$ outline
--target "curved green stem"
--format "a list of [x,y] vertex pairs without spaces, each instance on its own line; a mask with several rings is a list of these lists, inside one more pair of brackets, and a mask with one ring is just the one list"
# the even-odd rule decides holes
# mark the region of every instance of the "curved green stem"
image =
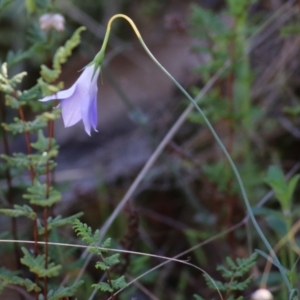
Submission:
[[[151,58],[158,66],[175,84],[182,92],[193,104],[197,110],[203,118],[205,122],[218,144],[226,157],[235,175],[239,185],[241,192],[243,198],[249,215],[256,230],[267,248],[270,252],[274,258],[274,261],[279,265],[281,265],[273,249],[264,235],[259,226],[252,211],[248,198],[242,179],[236,166],[226,148],[203,111],[190,95],[187,92],[168,71],[160,64],[152,54],[148,48],[145,44],[141,36],[139,39],[143,47],[148,54]],[[290,289],[292,288],[289,281],[287,276],[283,270],[279,269],[284,280],[288,288]]]
[[[195,101],[189,94],[177,81],[158,61],[153,55],[148,48],[144,42],[137,28],[134,23],[130,18],[125,15],[121,14],[117,14],[112,17],[109,21],[107,27],[107,32],[110,32],[111,27],[112,23],[115,19],[120,17],[125,19],[129,22],[136,34],[142,46],[147,53],[154,62],[174,83],[188,99],[194,106],[203,118],[206,124],[220,147],[227,159],[235,175],[239,185],[243,199],[245,203],[248,213],[257,232],[261,238],[265,245],[272,255],[276,264],[281,265],[276,255],[268,241],[259,226],[252,211],[245,188],[242,179],[236,166],[226,148],[203,111]],[[287,276],[283,270],[283,268],[278,268],[289,290],[293,289],[292,288]],[[105,46],[101,48],[100,52],[104,53],[107,42],[105,39]],[[108,33],[106,35],[108,40]]]

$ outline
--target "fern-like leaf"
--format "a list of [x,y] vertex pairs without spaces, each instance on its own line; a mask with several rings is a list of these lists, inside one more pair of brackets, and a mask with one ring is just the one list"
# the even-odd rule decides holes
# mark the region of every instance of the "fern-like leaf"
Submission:
[[118,279],[112,280],[111,281],[112,286],[115,292],[116,291],[120,289],[122,289],[126,287],[127,287],[127,283],[124,276],[119,277]]
[[77,235],[81,237],[84,242],[91,246],[95,246],[98,244],[99,238],[99,230],[96,230],[95,233],[93,233],[91,227],[88,226],[88,225],[81,222],[77,219],[76,219],[73,224],[73,227]]
[[113,290],[109,284],[105,282],[101,282],[100,284],[93,284],[92,287],[93,288],[97,289],[103,292],[108,292],[112,293],[113,291]]
[[9,284],[22,286],[25,287],[28,292],[33,292],[31,291],[39,292],[40,290],[40,288],[34,283],[30,280],[28,279],[24,279],[16,275],[16,273],[9,270],[5,268],[1,268],[0,271],[0,281],[2,281],[0,287],[0,293],[1,293],[4,287]]
[[251,282],[252,276],[249,276],[245,279],[246,274],[248,273],[255,263],[257,258],[257,253],[253,253],[249,258],[237,258],[235,262],[229,257],[226,258],[226,262],[227,266],[223,265],[217,267],[217,270],[220,271],[223,278],[226,279],[226,282],[216,281],[217,280],[212,281],[211,277],[205,274],[203,275],[205,280],[208,287],[214,290],[218,289],[219,291],[223,291],[228,293],[232,291],[242,291],[246,289]]
[[67,58],[71,55],[73,50],[80,42],[80,35],[83,30],[85,30],[85,27],[79,27],[74,33],[72,37],[68,40],[64,46],[65,47],[60,47],[55,54],[53,62],[53,68],[52,70],[47,67],[48,66],[42,65],[41,68],[41,75],[44,81],[48,83],[52,83],[53,82],[57,79],[61,72],[61,65],[66,62]]
[[121,256],[117,253],[107,257],[103,258],[103,261],[100,261],[96,263],[95,267],[102,270],[107,270],[112,266],[119,263],[119,256]]
[[[80,281],[76,283],[69,287],[62,287],[56,290],[51,290],[48,292],[47,299],[50,300],[59,300],[74,296],[76,292],[76,291],[81,284],[83,284],[84,281]],[[39,300],[44,300],[44,295],[40,294],[39,296]]]
[[[57,228],[66,225],[75,223],[74,222],[74,220],[82,216],[84,214],[81,212],[66,218],[62,218],[60,215],[55,217],[56,218],[49,217],[47,221],[47,230],[49,231],[53,229],[53,228]],[[40,235],[45,233],[45,229],[39,222],[38,224],[38,232]]]
[[14,209],[0,209],[0,213],[2,213],[8,216],[13,217],[17,217],[24,216],[33,220],[35,220],[37,217],[36,213],[32,210],[32,208],[26,205],[21,206],[19,205],[14,205]]
[[28,199],[31,204],[34,204],[43,207],[50,207],[56,203],[61,200],[61,194],[56,190],[52,187],[48,188],[47,184],[43,184],[36,180],[35,181],[33,185],[33,186],[28,188],[27,190],[27,194],[24,194],[23,197],[24,199]]
[[53,277],[58,276],[62,267],[51,262],[48,262],[48,266],[49,267],[45,268],[45,256],[43,255],[39,255],[35,257],[29,253],[29,251],[25,248],[23,247],[21,248],[24,254],[24,258],[21,258],[21,263],[29,267],[30,271],[36,274],[41,278],[46,277]]
[[[13,133],[13,134],[17,134],[26,132],[30,132],[39,131],[45,127],[46,127],[48,121],[51,121],[59,118],[60,116],[60,110],[54,110],[50,113],[51,112],[45,112],[37,116],[36,117],[33,121],[24,121],[16,117],[14,118],[14,122],[9,124],[3,123],[2,122],[2,127],[7,131],[9,131]],[[10,97],[6,97],[11,104],[15,106],[14,101],[18,101],[12,97],[8,96]]]

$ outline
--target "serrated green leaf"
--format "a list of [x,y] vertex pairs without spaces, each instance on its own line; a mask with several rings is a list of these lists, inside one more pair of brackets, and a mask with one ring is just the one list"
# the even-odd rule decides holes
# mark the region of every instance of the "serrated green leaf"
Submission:
[[26,132],[30,132],[37,131],[47,126],[47,123],[38,116],[34,121],[24,121],[18,118],[14,118],[14,123],[9,124],[3,123],[2,122],[2,127],[7,131],[13,132],[11,133],[14,134],[18,134]]
[[115,253],[117,254],[114,254],[110,256],[104,258],[103,261],[106,265],[110,267],[114,265],[119,263],[119,258],[120,254],[119,253]]
[[32,57],[34,53],[33,52],[34,48],[32,47],[25,51],[20,51],[22,50],[16,51],[18,52],[9,51],[6,58],[8,66],[11,67],[21,62],[26,59],[28,59]]
[[221,274],[224,279],[226,279],[226,282],[216,281],[206,274],[203,275],[205,279],[207,286],[213,289],[217,289],[221,291],[225,291],[228,293],[231,291],[242,291],[246,289],[251,281],[252,276],[245,278],[245,276],[255,264],[257,257],[257,253],[253,253],[250,257],[246,258],[238,258],[234,262],[230,257],[226,257],[226,265],[221,265],[216,268]]
[[226,291],[227,287],[226,285],[225,285],[220,281],[215,280],[211,278],[211,277],[206,274],[203,274],[203,276],[205,280],[208,287],[214,290],[217,289],[221,291]]
[[40,288],[34,283],[30,280],[28,279],[24,279],[16,275],[16,273],[11,271],[7,269],[2,267],[0,270],[0,279],[2,282],[0,288],[0,292],[5,286],[9,284],[22,286],[25,287],[28,292],[33,292],[31,291],[38,292],[40,291]]
[[100,261],[98,261],[95,266],[97,269],[100,269],[104,271],[108,270],[110,267],[105,264],[104,262]]
[[61,269],[61,265],[56,265],[52,262],[48,262],[48,266],[49,267],[45,268],[45,255],[38,255],[35,257],[29,253],[29,252],[26,248],[22,247],[22,253],[23,251],[25,257],[21,258],[21,263],[27,266],[30,270],[32,272],[36,274],[41,278],[46,277],[50,278],[51,277],[55,277],[59,275]]
[[33,185],[27,189],[27,194],[24,194],[23,197],[24,199],[28,199],[31,205],[32,204],[37,205],[43,207],[51,207],[61,199],[61,194],[56,190],[52,187],[48,187],[47,184],[43,184],[36,180]]
[[32,208],[26,205],[21,206],[19,205],[14,205],[14,209],[0,209],[0,213],[2,213],[8,216],[13,217],[17,217],[24,216],[29,218],[33,220],[35,220],[37,217],[36,213],[32,210]]
[[108,292],[112,293],[113,291],[113,290],[108,283],[102,282],[99,284],[93,284],[92,287],[93,288],[97,289],[103,292]]
[[63,89],[64,85],[63,82],[59,82],[58,84],[52,85],[46,82],[41,78],[38,79],[38,84],[42,92],[42,95],[48,96],[46,95],[52,95],[56,93],[62,89]]
[[22,82],[23,79],[26,75],[27,77],[27,72],[22,72],[18,74],[17,74],[10,79],[10,83],[13,87],[17,85],[18,83]]
[[126,287],[127,287],[127,283],[124,276],[119,277],[118,279],[112,280],[111,281],[112,286],[115,292],[116,291],[120,289],[122,289]]
[[42,65],[41,68],[41,76],[44,81],[48,83],[51,83],[55,81],[59,76],[61,72],[61,65],[66,62],[67,58],[71,55],[73,50],[80,42],[80,35],[83,30],[85,30],[85,27],[79,27],[74,33],[70,39],[65,43],[64,47],[60,47],[57,51],[54,56],[53,65],[53,69],[52,70],[47,67],[48,66]]
[[[78,282],[73,284],[72,286],[68,287],[60,287],[59,289],[55,290],[50,290],[47,295],[47,299],[50,300],[59,300],[74,296],[79,286],[83,284],[84,281],[80,281]],[[44,295],[40,294],[42,295],[39,295],[41,299],[44,299]]]
[[[82,216],[84,214],[81,212],[74,215],[70,216],[66,218],[62,218],[60,215],[55,217],[56,218],[49,217],[47,223],[47,230],[49,231],[53,229],[54,228],[56,228],[70,224],[73,224],[75,219],[76,219]],[[40,224],[38,224],[38,232],[40,235],[45,233],[45,227]]]
[[11,94],[16,92],[15,89],[16,85],[22,81],[23,77],[27,75],[27,73],[26,72],[22,72],[18,74],[17,74],[10,79],[8,77],[7,63],[6,62],[1,65],[0,74],[0,91],[2,91],[6,94]]
[[[81,236],[82,240],[84,241],[91,246],[95,246],[98,244],[99,238],[99,230],[97,230],[93,233],[92,229],[88,225],[83,223],[79,220],[78,219],[73,222],[73,227],[75,231],[78,236]],[[97,249],[90,249],[93,251],[101,251],[103,250]]]
[[26,90],[20,95],[18,100],[21,102],[24,102],[26,104],[31,101],[38,101],[36,100],[42,97],[39,85],[36,85],[34,86],[28,90]]
[[7,166],[11,168],[16,169],[20,171],[33,168],[36,174],[39,175],[45,174],[46,170],[46,166],[49,171],[51,171],[56,165],[56,163],[51,159],[54,157],[58,154],[57,150],[54,149],[48,152],[44,152],[43,154],[31,154],[27,155],[23,153],[13,153],[12,157],[4,154],[0,154],[0,158],[2,158],[7,162]]
[[19,101],[14,96],[7,94],[5,96],[5,102],[6,106],[9,106],[13,108],[13,109],[17,109],[23,104]]
[[107,250],[103,250],[106,248],[109,248],[111,245],[111,238],[108,238],[102,243],[101,248],[105,248],[102,250],[103,252],[107,252]]
[[26,132],[31,132],[38,131],[46,127],[48,122],[48,121],[58,119],[60,116],[60,110],[54,109],[51,113],[49,112],[45,112],[37,116],[36,117],[33,121],[24,121],[16,117],[14,118],[14,122],[9,124],[3,123],[2,122],[2,127],[7,131],[13,132],[11,133],[14,134],[18,134]]
[[[39,130],[38,133],[38,138],[36,142],[35,143],[31,143],[32,148],[36,149],[37,150],[42,153],[49,151],[50,145],[52,150],[58,150],[58,146],[56,143],[55,139],[51,138],[46,138],[42,130]],[[45,113],[46,118],[48,118],[48,120],[52,120],[57,117],[56,115],[49,113]]]

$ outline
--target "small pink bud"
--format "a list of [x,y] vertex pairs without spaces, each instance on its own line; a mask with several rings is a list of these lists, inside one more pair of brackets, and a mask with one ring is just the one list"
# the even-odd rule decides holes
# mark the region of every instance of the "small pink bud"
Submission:
[[53,28],[58,31],[64,31],[65,29],[65,25],[64,27],[65,21],[64,17],[60,14],[47,13],[47,14],[42,15],[39,19],[40,26],[41,30],[46,31],[48,31]]

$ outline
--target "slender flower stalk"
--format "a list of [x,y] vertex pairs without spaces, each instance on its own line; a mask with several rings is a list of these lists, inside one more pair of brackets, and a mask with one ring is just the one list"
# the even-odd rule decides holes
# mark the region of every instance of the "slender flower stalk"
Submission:
[[[139,31],[134,23],[128,16],[121,14],[116,14],[109,20],[106,33],[102,47],[98,54],[99,58],[103,59],[104,52],[107,44],[108,39],[111,29],[112,22],[117,18],[124,18],[129,22],[137,36],[142,46],[147,53],[154,62],[174,83],[189,100],[200,114],[203,118],[205,122],[221,149],[228,161],[235,175],[237,180],[240,187],[241,193],[245,203],[247,211],[254,226],[265,245],[272,255],[274,259],[275,264],[279,267],[279,270],[287,287],[291,292],[292,288],[290,282],[287,276],[271,246],[263,233],[260,228],[258,224],[252,211],[251,207],[242,179],[236,166],[226,148],[210,122],[203,111],[196,102],[189,94],[177,81],[157,60],[153,55],[144,42]],[[106,222],[111,224],[112,220],[118,215],[114,213],[120,211],[125,204],[125,202],[120,205],[119,205],[111,216]],[[104,232],[101,232],[103,237]]]

